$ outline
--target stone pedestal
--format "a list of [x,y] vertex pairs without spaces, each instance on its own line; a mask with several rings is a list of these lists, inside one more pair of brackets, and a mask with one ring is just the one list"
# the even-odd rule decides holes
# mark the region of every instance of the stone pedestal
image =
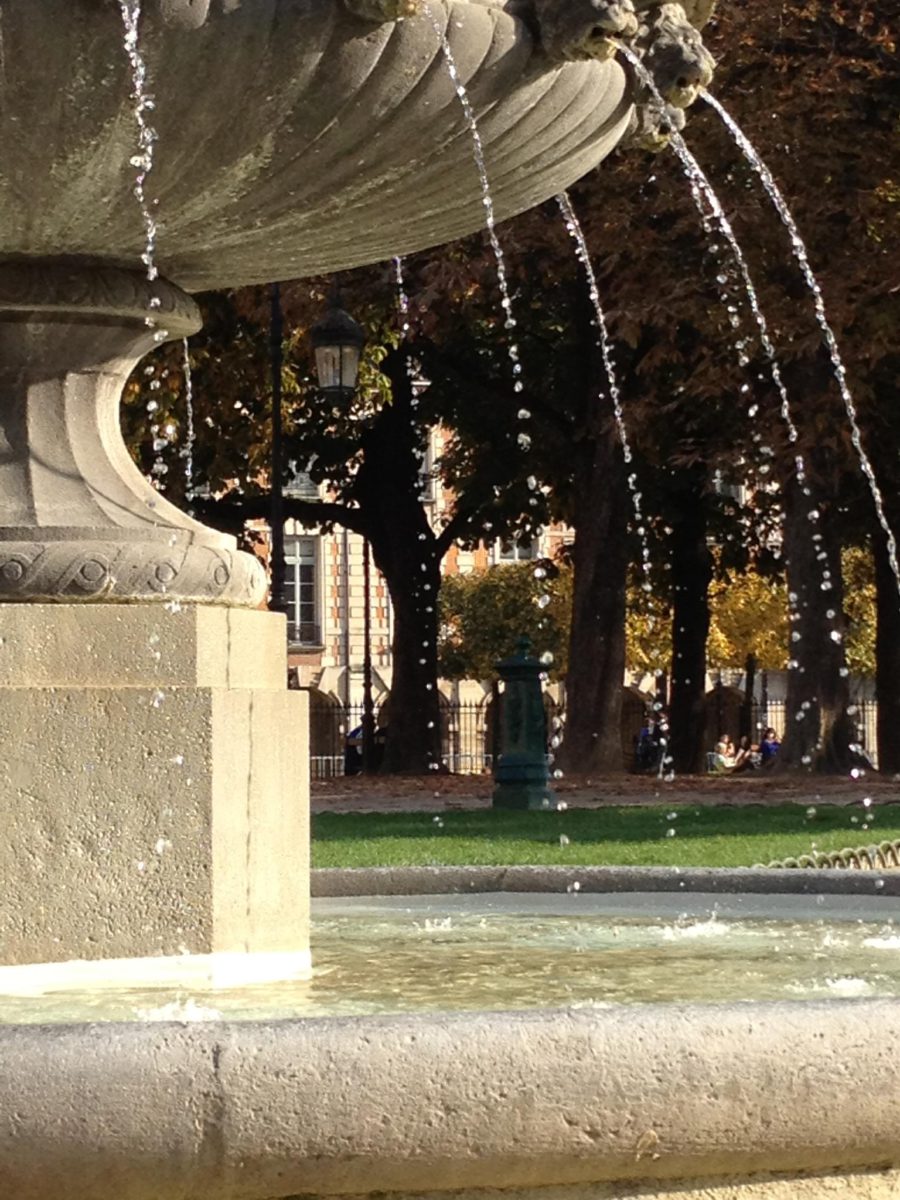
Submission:
[[10,963],[233,952],[293,953],[308,948],[308,756],[305,695],[285,690],[284,618],[276,614],[214,607],[147,604],[0,604],[0,912],[0,961]]
[[156,345],[199,329],[199,313],[192,299],[161,278],[150,284],[142,273],[76,262],[0,262],[0,601],[117,600],[165,601],[169,598],[256,608],[265,596],[265,575],[256,557],[237,550],[235,538],[206,527],[177,509],[148,483],[129,456],[119,426],[119,402],[124,383],[140,358]]

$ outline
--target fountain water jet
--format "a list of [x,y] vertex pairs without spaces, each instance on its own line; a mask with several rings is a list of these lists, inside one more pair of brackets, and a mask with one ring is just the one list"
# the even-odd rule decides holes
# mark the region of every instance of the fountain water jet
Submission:
[[[789,443],[796,445],[799,435],[792,413],[789,396],[783,380],[776,352],[747,262],[730,222],[707,176],[679,133],[671,131],[670,143],[687,176],[696,208],[705,222],[704,202],[708,207],[717,226],[727,242],[744,288],[767,362],[769,371],[780,400],[780,415],[788,433]],[[626,46],[621,50],[658,104],[662,106],[663,100],[653,79],[637,56]],[[808,498],[811,494],[802,453],[798,449],[793,453],[797,481],[803,495]],[[842,635],[835,623],[826,632],[831,639],[840,641]],[[789,592],[789,605],[792,621],[797,618],[796,599]],[[823,568],[822,588],[829,591],[832,586],[827,574],[827,568]],[[808,511],[809,520],[814,523],[819,514],[814,507]],[[814,531],[811,535],[814,544],[822,538]],[[788,669],[794,669],[796,659],[791,658]],[[800,633],[793,630],[792,639],[799,639]]]
[[193,395],[193,382],[189,343],[186,337],[183,342],[184,385],[184,445],[181,452],[184,464],[185,490],[185,499],[189,507],[194,497],[194,463],[193,459],[195,442]]
[[900,594],[900,566],[896,539],[885,514],[883,500],[872,465],[863,445],[856,406],[846,380],[846,371],[834,333],[828,320],[822,292],[811,266],[806,248],[789,208],[772,174],[734,119],[714,96],[704,92],[703,97],[718,115],[758,177],[789,234],[792,253],[800,268],[814,301],[816,319],[826,343],[834,374],[850,425],[852,442],[871,493],[878,521],[885,535],[889,561]]
[[[562,194],[556,198],[563,215],[568,233],[575,243],[577,256],[586,274],[591,301],[595,311],[595,321],[600,337],[601,352],[613,406],[615,422],[626,465],[632,464],[632,454],[615,370],[611,343],[600,298],[598,286],[583,231],[568,195]],[[651,585],[649,580],[651,565],[649,546],[641,505],[641,495],[637,490],[635,473],[629,472],[627,479],[633,505],[637,531],[641,541],[642,571],[644,576],[643,591],[651,591]]]

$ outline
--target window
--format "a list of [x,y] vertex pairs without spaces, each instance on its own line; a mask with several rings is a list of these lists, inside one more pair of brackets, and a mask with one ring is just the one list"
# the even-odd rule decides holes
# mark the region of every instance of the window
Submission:
[[433,440],[433,432],[428,430],[428,439],[424,448],[424,454],[419,473],[419,500],[425,504],[434,504],[437,498],[436,479]]
[[522,540],[514,539],[499,541],[495,549],[495,562],[510,562],[529,561],[535,559],[538,555],[538,544],[537,539],[523,539]]
[[321,633],[317,618],[316,539],[312,537],[292,537],[285,538],[285,596],[287,603],[288,627],[288,640],[293,643],[316,646],[321,644]]

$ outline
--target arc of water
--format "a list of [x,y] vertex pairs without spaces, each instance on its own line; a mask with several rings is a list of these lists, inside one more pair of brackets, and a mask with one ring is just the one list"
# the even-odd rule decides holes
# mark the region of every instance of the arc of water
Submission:
[[393,256],[393,262],[397,295],[397,305],[401,320],[400,331],[404,338],[408,335],[410,327],[409,320],[409,299],[405,289],[405,283],[403,269],[403,260],[401,256]]
[[[564,192],[556,197],[568,233],[575,243],[576,255],[586,273],[590,297],[595,314],[595,321],[600,337],[601,354],[613,407],[614,417],[625,463],[631,465],[633,458],[615,366],[612,346],[599,293],[599,289],[583,230],[568,194]],[[636,472],[628,471],[627,481],[641,547],[643,581],[641,587],[647,594],[653,589],[650,580],[651,560],[647,531],[642,509],[642,493],[638,490]],[[659,765],[659,777],[668,779],[672,759],[664,743]]]
[[[410,332],[409,309],[409,299],[405,286],[402,257],[395,255],[392,260],[393,264],[401,338],[405,342]],[[408,353],[405,357],[405,370],[410,384],[410,405],[414,411],[418,405],[418,381],[415,369]],[[434,611],[436,597],[425,594],[421,610],[430,616]],[[440,759],[435,758],[433,752],[429,746],[427,753],[429,769],[436,771],[446,764]],[[414,594],[419,602],[423,599],[421,590],[417,588]],[[423,573],[427,570],[427,563],[421,561],[421,569]],[[423,642],[422,649],[428,651],[430,647],[428,642]],[[421,532],[419,540],[427,540],[427,535]],[[430,691],[434,684],[429,682],[426,686]],[[425,455],[419,455],[420,466]],[[433,729],[433,723],[429,721],[429,727]],[[437,555],[433,549],[432,554]]]
[[[409,298],[406,290],[403,269],[403,261],[401,256],[394,256],[392,260],[394,268],[394,273],[397,301],[397,309],[400,320],[400,333],[402,343],[407,341],[411,328],[409,318]],[[410,382],[412,395],[411,400],[411,405],[414,410],[418,405],[417,387],[413,386],[416,380],[416,373],[408,354],[405,361],[406,371]]]
[[[147,279],[152,285],[158,277],[155,255],[158,227],[152,212],[147,186],[154,164],[154,157],[157,134],[147,115],[155,109],[155,101],[148,88],[146,63],[141,52],[139,36],[143,0],[118,0],[124,28],[124,47],[130,65],[135,123],[137,127],[137,153],[131,157],[130,163],[135,169],[133,192],[139,208],[144,228],[145,242],[141,258],[146,270]],[[152,313],[145,318],[147,326],[157,329],[153,339],[158,343],[165,341],[168,335],[167,331],[159,328],[153,313],[160,308],[161,300],[154,294],[148,303]]]
[[[615,367],[612,346],[599,293],[599,289],[582,227],[567,193],[563,192],[556,197],[566,228],[576,247],[576,255],[586,274],[590,297],[595,315],[595,321],[599,334],[601,354],[613,408],[615,422],[625,462],[630,465],[633,459]],[[651,560],[648,538],[642,510],[642,497],[637,488],[636,473],[629,471],[627,480],[636,520],[636,528],[641,540],[642,570],[644,575],[643,590],[649,592],[651,588],[650,580]]]
[[[748,265],[730,222],[707,176],[680,134],[673,131],[670,142],[688,177],[695,203],[703,216],[702,202],[705,202],[729,246],[743,282],[771,374],[781,401],[781,412],[791,443],[798,442],[798,431],[793,420],[789,397],[781,375],[775,348],[770,336],[766,319],[760,307],[756,290]],[[652,77],[640,60],[628,47],[621,46],[622,51],[632,64],[644,83],[661,105],[665,103]],[[798,480],[803,487],[806,483],[805,462],[798,451],[794,458]]]
[[882,495],[870,460],[864,448],[857,410],[847,382],[847,374],[833,330],[828,320],[822,291],[810,264],[807,250],[788,206],[771,172],[734,119],[714,96],[703,91],[703,98],[718,115],[747,160],[753,168],[790,235],[791,249],[814,299],[816,318],[825,340],[835,376],[850,425],[852,441],[871,492],[878,520],[886,538],[889,560],[900,594],[900,565],[896,540],[885,513]]
[[[445,61],[471,135],[473,155],[481,188],[486,228],[495,261],[498,285],[500,291],[506,331],[512,332],[517,326],[508,284],[504,253],[496,231],[496,221],[483,144],[472,104],[460,75],[445,29],[427,2],[422,8],[438,36]],[[521,394],[524,389],[519,347],[511,335],[507,341],[507,352],[511,365],[514,393]],[[527,453],[532,443],[531,433],[521,427],[516,440],[520,449]],[[518,409],[517,418],[522,426],[530,420],[532,414],[526,407]],[[533,493],[537,490],[538,482],[532,474],[525,480]],[[534,495],[529,502],[536,505],[537,501]]]
[[[423,4],[423,10],[438,36],[445,61],[471,135],[473,155],[479,178],[485,215],[485,224],[495,261],[502,306],[505,315],[504,324],[508,331],[515,330],[516,324],[508,283],[504,253],[496,232],[496,221],[483,144],[472,104],[460,75],[445,28],[429,4]],[[523,392],[522,373],[519,349],[514,339],[510,337],[507,342],[507,352],[510,360],[516,394]],[[519,445],[526,450],[530,444],[530,436],[520,432]],[[520,420],[527,419],[520,412]]]
[[186,424],[186,436],[182,454],[184,462],[185,490],[185,498],[189,505],[193,501],[194,493],[194,463],[193,458],[195,442],[195,433],[193,399],[193,382],[188,338],[183,338],[183,344],[185,420]]
[[[152,287],[159,276],[155,260],[157,224],[152,212],[147,186],[154,164],[154,154],[157,134],[147,116],[156,106],[148,87],[146,63],[140,49],[140,24],[142,12],[142,0],[118,0],[124,29],[124,47],[130,68],[134,119],[137,129],[137,152],[130,158],[130,165],[136,170],[132,192],[137,202],[144,230],[144,248],[140,258],[145,268],[147,281]],[[159,429],[155,415],[159,407],[157,400],[152,397],[145,406],[150,419],[155,457],[150,476],[159,481],[168,469],[160,456],[166,440],[159,437]],[[166,341],[169,331],[160,327],[157,317],[162,302],[156,291],[151,291],[144,323],[153,333],[153,341],[159,345]],[[144,368],[152,392],[160,391],[161,383],[152,364]]]
[[[792,444],[796,444],[799,436],[792,414],[789,396],[781,375],[776,353],[747,263],[733,229],[707,176],[679,133],[673,132],[669,141],[688,177],[694,201],[703,216],[702,203],[707,205],[729,246],[742,279],[772,379],[780,398],[780,412]],[[665,103],[652,77],[639,59],[628,47],[623,45],[621,49],[653,96],[661,104]],[[805,463],[798,449],[794,457],[797,479],[804,496],[812,493],[807,482]],[[821,586],[824,591],[832,590],[832,585],[827,565],[823,565]],[[789,604],[792,623],[798,619],[797,598],[789,592]],[[828,632],[830,640],[840,643],[843,635],[833,623]],[[812,524],[820,514],[813,508],[807,515]],[[817,548],[823,536],[815,532],[811,537]],[[799,631],[794,630],[791,636],[793,644],[800,640]],[[788,668],[795,669],[798,661],[791,657]],[[837,610],[830,610],[834,615],[828,618],[833,622],[838,619]],[[821,552],[816,552],[817,561],[825,563]]]

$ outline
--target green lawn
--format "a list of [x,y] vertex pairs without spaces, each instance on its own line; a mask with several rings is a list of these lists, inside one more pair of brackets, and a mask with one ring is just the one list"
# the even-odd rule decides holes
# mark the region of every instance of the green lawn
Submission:
[[530,864],[591,865],[744,866],[807,853],[863,846],[900,838],[900,803],[865,810],[861,805],[841,806],[784,804],[775,806],[705,807],[683,805],[533,812],[486,810],[443,813],[439,818],[430,813],[362,814],[317,814],[313,819],[312,865],[319,867],[444,865],[507,865]]

